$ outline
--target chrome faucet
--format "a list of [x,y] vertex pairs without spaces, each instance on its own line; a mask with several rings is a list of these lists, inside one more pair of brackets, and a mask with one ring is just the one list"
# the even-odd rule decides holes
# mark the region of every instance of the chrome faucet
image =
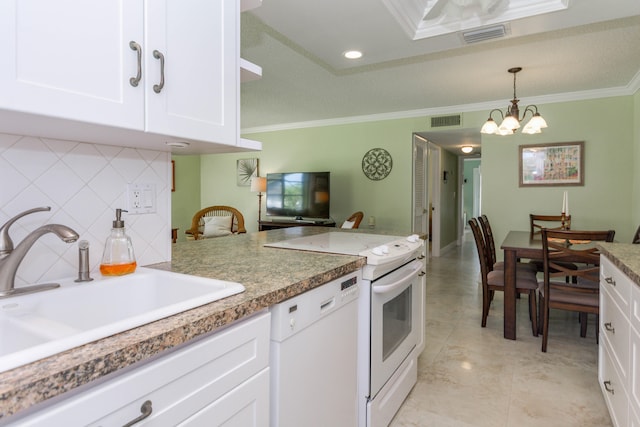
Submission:
[[13,244],[8,232],[10,226],[18,219],[24,216],[35,212],[44,211],[49,211],[51,207],[42,207],[28,210],[17,215],[5,223],[0,229],[0,298],[4,298],[12,295],[35,292],[59,287],[59,284],[42,284],[19,288],[15,289],[15,278],[17,270],[26,255],[36,241],[45,234],[52,233],[56,234],[60,239],[67,243],[75,242],[79,237],[77,233],[69,227],[58,224],[47,224],[40,227],[28,234],[14,249]]

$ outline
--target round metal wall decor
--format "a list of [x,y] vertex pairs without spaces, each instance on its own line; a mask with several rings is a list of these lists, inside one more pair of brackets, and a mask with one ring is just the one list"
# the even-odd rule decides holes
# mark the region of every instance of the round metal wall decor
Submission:
[[385,150],[381,148],[375,148],[368,151],[364,156],[362,162],[362,170],[366,177],[372,180],[381,180],[387,177],[391,171],[393,164],[391,155]]

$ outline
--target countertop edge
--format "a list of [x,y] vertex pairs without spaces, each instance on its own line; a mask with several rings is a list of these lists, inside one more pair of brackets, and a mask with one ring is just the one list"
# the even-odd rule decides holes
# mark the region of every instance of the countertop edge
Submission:
[[607,243],[603,242],[598,244],[602,254],[606,256],[610,260],[624,273],[634,282],[638,285],[640,285],[640,245],[636,244],[622,243]]
[[[273,305],[359,269],[366,264],[366,257],[346,257],[343,265],[247,300],[245,293],[235,295],[120,333],[8,371],[0,373],[0,420],[19,413],[68,392],[76,390],[106,376],[114,376],[135,364],[144,363],[193,340],[222,329]],[[171,262],[148,266],[171,271]]]

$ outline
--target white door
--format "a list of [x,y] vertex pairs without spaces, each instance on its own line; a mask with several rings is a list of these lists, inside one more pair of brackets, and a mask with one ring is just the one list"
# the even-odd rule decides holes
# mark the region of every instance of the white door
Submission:
[[[412,210],[413,208],[412,227],[412,233],[429,236],[429,206],[428,183],[428,167],[429,163],[428,154],[428,148],[426,140],[417,135],[413,135],[413,187],[412,191],[413,197]],[[428,245],[426,245],[426,254],[428,259]]]
[[147,64],[146,101],[146,129],[150,132],[188,138],[236,145],[238,122],[239,60],[237,56],[239,35],[239,2],[235,0],[155,0],[146,2],[146,13],[145,24],[147,31],[145,58]]
[[1,0],[0,5],[0,27],[2,31],[0,42],[3,64],[0,68],[0,108],[50,116],[142,130],[144,125],[143,88],[130,86],[130,78],[137,75],[137,53],[129,47],[130,41],[143,44],[143,0],[122,0],[102,1],[68,0],[63,2],[47,0]]
[[425,244],[425,253],[427,260],[431,256],[440,256],[440,219],[439,215],[440,199],[439,177],[440,173],[440,151],[436,145],[417,135],[413,135],[413,179],[412,183],[413,189],[413,210],[412,225],[414,233],[427,235],[431,244]]

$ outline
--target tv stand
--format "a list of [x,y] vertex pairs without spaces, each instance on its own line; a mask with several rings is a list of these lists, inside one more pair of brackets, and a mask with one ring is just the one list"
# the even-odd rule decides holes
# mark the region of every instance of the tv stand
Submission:
[[259,221],[259,231],[263,231],[277,229],[294,227],[303,226],[312,226],[331,227],[335,227],[336,225],[335,221],[329,219],[327,220],[285,220],[273,221],[267,220]]

